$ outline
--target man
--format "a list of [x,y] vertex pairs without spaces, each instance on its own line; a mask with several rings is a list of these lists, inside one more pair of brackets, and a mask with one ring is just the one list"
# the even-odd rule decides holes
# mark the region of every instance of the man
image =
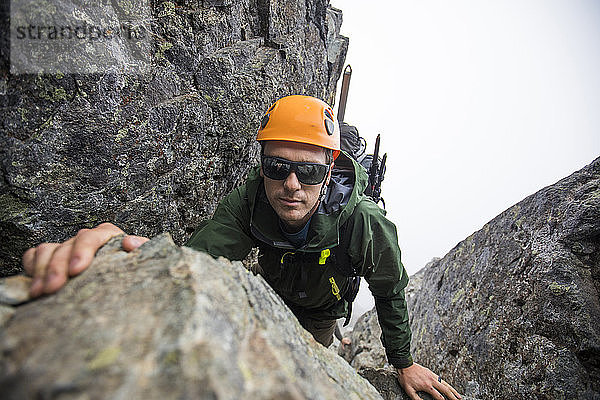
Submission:
[[[340,272],[339,262],[350,263],[367,282],[374,296],[388,361],[397,368],[401,385],[412,399],[419,399],[416,391],[427,391],[436,399],[459,399],[460,395],[447,383],[428,369],[413,362],[410,352],[410,330],[404,292],[408,277],[401,262],[395,226],[386,219],[382,210],[363,195],[368,178],[361,166],[341,153],[339,127],[330,107],[319,99],[307,96],[286,96],[272,105],[262,119],[257,138],[261,145],[261,165],[251,170],[245,184],[237,188],[220,202],[213,217],[200,225],[185,245],[211,254],[235,260],[244,259],[253,247],[259,247],[259,265],[257,270],[289,306],[303,326],[325,347],[331,344],[337,319],[346,315],[349,306],[342,297],[349,287],[349,276]],[[124,233],[119,227],[106,223],[91,230],[83,230],[64,243],[43,244],[26,252],[23,257],[24,269],[35,277],[30,290],[33,296],[52,293],[64,285],[69,276],[77,275],[89,265],[97,249],[113,236]],[[343,180],[332,179],[332,167],[338,155],[352,170]],[[121,244],[128,252],[149,239],[135,236],[126,236]]]

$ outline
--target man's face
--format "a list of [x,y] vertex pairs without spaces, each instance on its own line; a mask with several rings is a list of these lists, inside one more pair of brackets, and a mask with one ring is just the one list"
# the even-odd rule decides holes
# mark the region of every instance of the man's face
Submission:
[[[293,230],[302,228],[309,219],[314,211],[323,183],[316,185],[306,185],[299,182],[295,172],[291,172],[285,180],[274,180],[265,176],[261,167],[261,174],[264,178],[264,184],[267,197],[272,207],[287,227]],[[282,141],[266,141],[263,155],[276,157],[299,162],[310,162],[326,164],[326,156],[323,148],[307,144]],[[330,171],[326,179],[326,185],[330,180]]]

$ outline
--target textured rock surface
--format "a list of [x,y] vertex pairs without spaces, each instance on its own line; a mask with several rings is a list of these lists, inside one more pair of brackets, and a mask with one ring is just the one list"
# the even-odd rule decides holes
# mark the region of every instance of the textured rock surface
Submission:
[[281,300],[260,277],[252,275],[239,263],[232,264],[223,259],[215,260],[204,254],[175,246],[168,235],[162,235],[132,253],[121,252],[118,239],[101,249],[92,266],[55,295],[20,306],[0,332],[0,385],[3,399],[49,398],[72,399],[90,398],[173,399],[381,399],[380,394],[342,359],[316,342],[300,325]]
[[349,336],[351,340],[351,346],[338,346],[338,354],[345,358],[354,368],[360,371],[366,368],[383,368],[387,361],[384,349],[380,340],[381,333],[381,329],[377,320],[375,309],[374,309],[362,315],[356,322],[352,331]]
[[[128,232],[148,236],[167,231],[172,233],[176,244],[186,239],[200,220],[212,214],[217,202],[239,182],[256,159],[258,150],[253,138],[263,111],[277,98],[290,94],[311,94],[333,103],[336,84],[346,55],[348,40],[340,35],[341,11],[328,8],[328,0],[296,0],[281,2],[266,0],[227,0],[223,1],[182,2],[162,1],[151,2],[152,57],[150,73],[143,75],[127,75],[114,71],[91,74],[13,75],[9,73],[9,35],[0,35],[0,175],[0,276],[18,272],[21,254],[27,248],[43,241],[61,241],[85,227],[92,227],[103,221],[113,222]],[[6,33],[9,26],[7,1],[0,8],[1,30]],[[72,7],[67,0],[53,0],[52,5],[67,10]],[[105,12],[129,2],[119,0],[107,3]],[[116,47],[114,57],[128,57],[124,49]],[[39,12],[43,14],[43,3],[39,3]]]
[[16,310],[12,307],[1,304],[0,305],[0,327],[4,325],[13,316]]
[[[345,358],[355,369],[375,387],[385,400],[410,400],[399,384],[397,379],[398,375],[394,367],[386,363],[385,351],[380,340],[381,332],[375,308],[364,314],[358,319],[350,336],[353,345],[343,348],[338,346],[338,354]],[[463,400],[477,400],[480,393],[475,382],[468,382],[461,393]],[[424,400],[429,400],[433,399],[428,393],[418,392],[419,396]],[[456,387],[452,377],[447,377],[451,384]]]
[[[443,258],[431,263],[413,277],[407,292],[413,334],[412,349],[414,358],[450,380],[460,392],[487,399],[600,399],[600,224],[600,157],[588,166],[553,185],[545,188],[505,211],[458,245]],[[378,359],[381,348],[376,347],[371,358]],[[376,322],[373,313],[364,317]],[[369,357],[360,353],[363,360]]]

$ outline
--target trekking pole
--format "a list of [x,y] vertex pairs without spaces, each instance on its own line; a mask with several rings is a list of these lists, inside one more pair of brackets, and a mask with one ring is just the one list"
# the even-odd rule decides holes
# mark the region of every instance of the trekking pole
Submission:
[[337,118],[339,123],[342,123],[344,120],[345,112],[347,101],[348,94],[351,75],[352,73],[352,69],[350,65],[347,65],[344,70],[342,83],[340,95],[340,100],[338,108],[338,114]]

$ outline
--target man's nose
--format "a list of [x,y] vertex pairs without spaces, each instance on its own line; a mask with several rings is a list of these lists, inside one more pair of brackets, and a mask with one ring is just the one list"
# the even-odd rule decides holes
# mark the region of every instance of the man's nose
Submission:
[[284,183],[284,187],[288,190],[300,190],[301,188],[301,184],[298,179],[295,173],[295,172],[292,171],[285,180]]

